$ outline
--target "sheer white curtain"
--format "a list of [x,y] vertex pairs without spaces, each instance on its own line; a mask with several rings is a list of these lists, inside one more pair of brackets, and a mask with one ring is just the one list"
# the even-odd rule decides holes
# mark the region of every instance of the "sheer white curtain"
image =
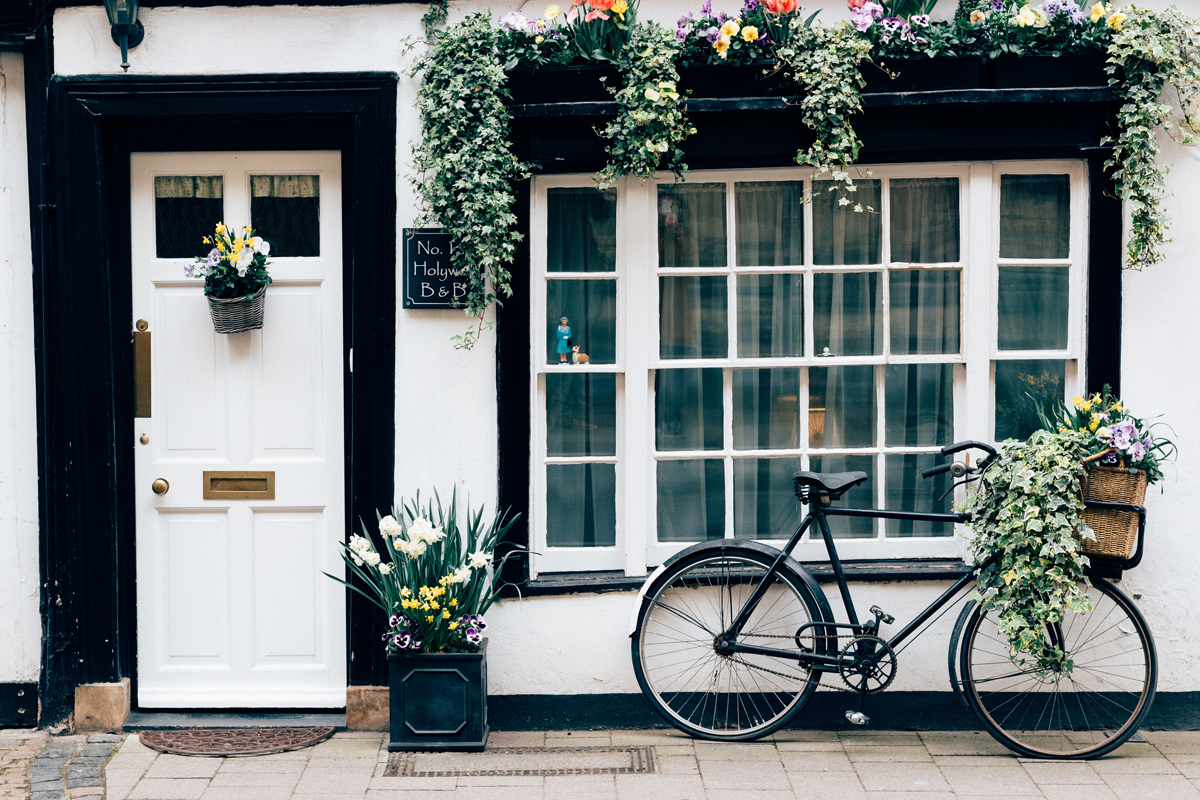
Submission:
[[1070,205],[1070,177],[1066,175],[1001,175],[1000,232],[999,253],[1001,258],[1023,258],[1038,259],[1067,258],[1069,253]]

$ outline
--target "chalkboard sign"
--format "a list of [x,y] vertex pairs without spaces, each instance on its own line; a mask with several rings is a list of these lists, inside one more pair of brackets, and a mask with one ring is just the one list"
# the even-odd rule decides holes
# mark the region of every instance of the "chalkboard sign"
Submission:
[[466,296],[467,280],[451,266],[452,237],[440,228],[404,228],[403,233],[403,308],[453,308],[456,300],[461,308]]

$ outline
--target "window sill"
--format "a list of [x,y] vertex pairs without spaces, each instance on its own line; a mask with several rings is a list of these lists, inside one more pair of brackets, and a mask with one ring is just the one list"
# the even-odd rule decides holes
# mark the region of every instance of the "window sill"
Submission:
[[[961,560],[953,559],[914,559],[858,560],[842,562],[847,579],[857,582],[874,582],[936,580],[955,580],[970,572],[971,568]],[[545,596],[580,593],[600,593],[639,590],[648,576],[630,577],[619,571],[598,572],[571,572],[546,574],[520,587],[520,596]],[[820,582],[829,583],[835,580],[830,562],[806,562],[802,565]]]

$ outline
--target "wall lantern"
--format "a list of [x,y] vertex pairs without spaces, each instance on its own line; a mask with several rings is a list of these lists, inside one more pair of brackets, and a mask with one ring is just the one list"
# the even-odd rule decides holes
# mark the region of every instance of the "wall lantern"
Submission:
[[122,69],[127,71],[129,67],[127,50],[141,43],[144,37],[144,28],[141,22],[137,20],[139,0],[103,0],[111,26],[111,35],[114,42],[121,46]]

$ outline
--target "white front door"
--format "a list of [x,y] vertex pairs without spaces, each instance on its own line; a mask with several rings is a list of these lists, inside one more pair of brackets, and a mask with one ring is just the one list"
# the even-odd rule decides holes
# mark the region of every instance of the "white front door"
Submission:
[[[133,153],[131,165],[133,324],[144,319],[151,338],[150,416],[135,418],[138,636],[137,701],[141,708],[337,708],[346,702],[345,590],[321,573],[343,574],[338,547],[344,528],[344,467],[341,178],[338,152],[251,152],[243,153]],[[263,329],[228,335],[215,334],[200,280],[185,278],[183,266],[209,249],[201,241],[220,220],[236,231],[249,223],[272,244]],[[205,499],[206,473],[249,472],[272,474],[274,499],[264,496],[265,481],[218,474],[210,489],[227,491],[223,499]],[[259,497],[229,499],[229,491],[258,491]],[[168,483],[163,495],[151,490],[158,478]]]

